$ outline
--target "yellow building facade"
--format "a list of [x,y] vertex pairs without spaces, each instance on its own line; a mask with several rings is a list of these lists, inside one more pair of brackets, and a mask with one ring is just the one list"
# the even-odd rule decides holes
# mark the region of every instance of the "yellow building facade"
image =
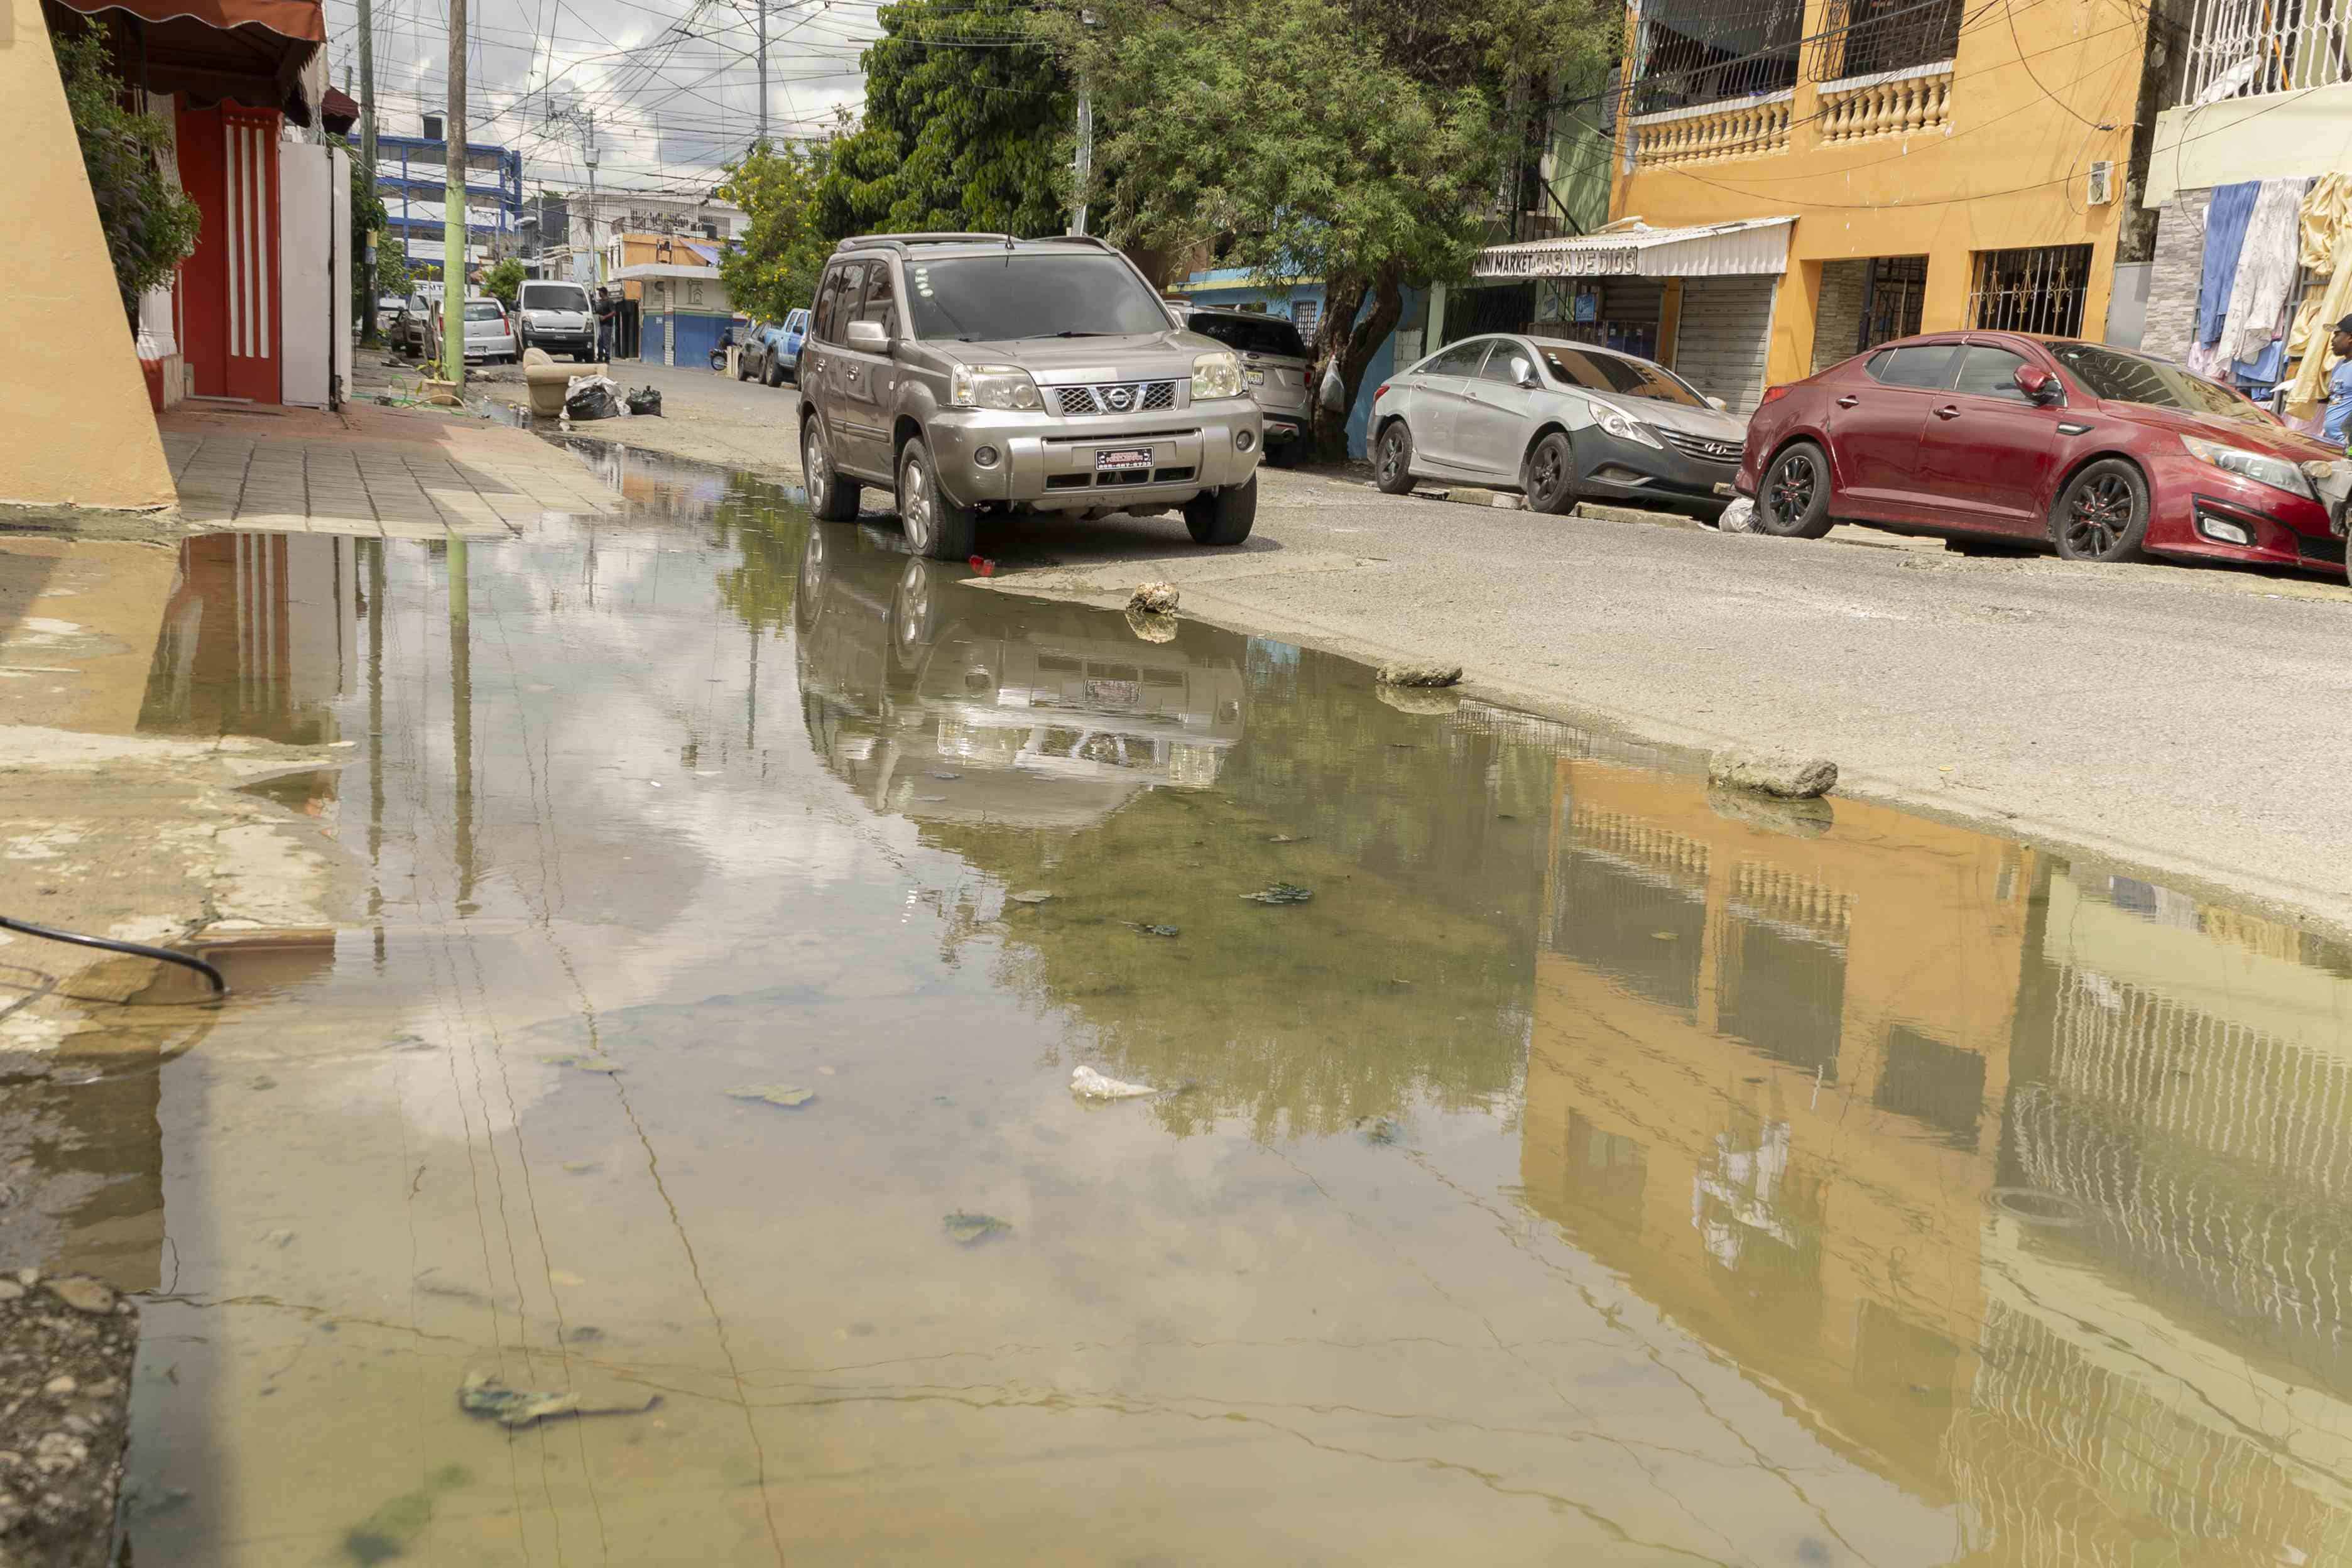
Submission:
[[1801,378],[1892,336],[1974,326],[2105,337],[2119,237],[2136,203],[2129,162],[2143,91],[2148,10],[2119,0],[1805,0],[1799,5],[1640,0],[1628,13],[1623,80],[1610,132],[1583,142],[1583,156],[1610,165],[1612,225],[1601,233],[1493,247],[1477,259],[1474,287],[1448,301],[1446,337],[1546,322],[1668,363],[1739,413],[1752,409],[1767,386]]

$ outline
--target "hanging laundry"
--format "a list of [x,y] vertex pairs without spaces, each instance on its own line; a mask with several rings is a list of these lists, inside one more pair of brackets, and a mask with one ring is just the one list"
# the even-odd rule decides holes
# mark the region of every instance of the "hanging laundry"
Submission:
[[2221,341],[2231,359],[2249,359],[2258,354],[2276,334],[2280,316],[2299,275],[2301,211],[2309,182],[2301,178],[2263,180],[2244,232]]
[[2301,245],[2304,266],[2327,279],[2325,287],[2306,296],[2287,338],[2288,353],[2301,356],[2284,398],[2287,411],[2297,419],[2315,416],[2326,400],[2328,373],[2332,366],[2329,327],[2352,310],[2352,181],[2339,173],[2321,176],[2305,200]]
[[2261,182],[2245,182],[2215,187],[2208,208],[2195,343],[2216,344],[2222,335],[2242,244],[2261,188]]

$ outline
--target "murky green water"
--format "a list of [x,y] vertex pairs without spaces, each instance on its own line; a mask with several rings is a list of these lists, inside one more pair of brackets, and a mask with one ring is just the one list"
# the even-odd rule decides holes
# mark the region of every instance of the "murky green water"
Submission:
[[[613,458],[632,510],[473,549],[218,537],[189,543],[141,721],[146,730],[356,741],[350,766],[275,787],[332,830],[364,869],[359,916],[327,946],[280,952],[239,977],[252,989],[158,1065],[10,1090],[47,1131],[47,1196],[74,1258],[147,1291],[128,1535],[142,1564],[1308,1562],[2277,1564],[2352,1562],[2352,1375],[2342,1344],[2352,1251],[2352,984],[2344,957],[2284,928],[1985,836],[1847,801],[1815,817],[1726,801],[1622,742],[1473,704],[1394,707],[1347,663],[1186,623],[1155,642],[1115,615],[1009,598],[893,551],[890,532],[812,525],[772,489]],[[643,1409],[508,1430],[458,1404],[467,1374]],[[1077,1065],[1165,1091],[1117,1104],[1072,1098]],[[1245,900],[1276,882],[1312,889],[1306,904]]]

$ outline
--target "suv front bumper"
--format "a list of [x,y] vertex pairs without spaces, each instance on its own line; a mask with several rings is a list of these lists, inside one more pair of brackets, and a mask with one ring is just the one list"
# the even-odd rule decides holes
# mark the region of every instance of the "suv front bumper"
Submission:
[[[941,409],[929,423],[932,456],[940,482],[959,504],[1008,503],[1050,511],[1180,504],[1205,491],[1240,486],[1255,474],[1264,445],[1264,416],[1248,398],[1229,398],[1128,416],[1082,418],[971,409]],[[1097,464],[1101,453],[1150,451],[1150,466],[1104,470]],[[979,460],[983,447],[995,450],[993,464]]]

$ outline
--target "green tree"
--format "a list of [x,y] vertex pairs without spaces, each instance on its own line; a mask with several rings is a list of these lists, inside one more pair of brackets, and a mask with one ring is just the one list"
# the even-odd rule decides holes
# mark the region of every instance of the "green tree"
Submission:
[[358,263],[352,267],[354,310],[362,326],[362,344],[372,348],[380,345],[375,304],[380,294],[395,291],[385,288],[383,276],[383,253],[380,248],[375,274],[371,276],[363,262],[372,237],[382,235],[389,217],[374,177],[374,171],[365,168],[355,157],[352,167],[350,254]]
[[407,259],[396,247],[389,243],[387,236],[385,240],[380,241],[376,262],[375,283],[379,294],[384,296],[405,296],[411,289],[417,275]]
[[201,217],[196,205],[164,171],[163,159],[172,148],[170,130],[158,119],[123,108],[125,87],[110,68],[102,37],[94,32],[54,38],[62,81],[129,325],[135,321],[139,295],[167,281],[195,247]]
[[735,308],[761,320],[774,321],[812,303],[830,240],[817,228],[817,193],[830,159],[827,145],[809,147],[788,143],[780,148],[757,143],[741,162],[730,165],[715,195],[741,207],[751,219],[745,236],[720,257],[720,278]]
[[821,227],[831,238],[873,230],[971,230],[1034,236],[1063,231],[1064,169],[1073,104],[1053,25],[1032,0],[898,0],[877,13],[883,34],[861,55],[866,98],[860,125],[835,143],[822,187]]
[[509,257],[499,261],[485,273],[482,282],[483,291],[500,301],[510,310],[514,308],[522,284],[526,278],[525,268],[520,258]]
[[1328,298],[1313,346],[1318,382],[1335,364],[1346,392],[1342,410],[1315,409],[1313,438],[1318,456],[1344,456],[1345,423],[1373,354],[1399,321],[1407,284],[1461,281],[1491,230],[1545,82],[1612,51],[1618,24],[1596,0],[1087,0],[1088,26],[1067,28],[1076,65],[1092,88],[1097,137],[1089,198],[1119,244],[1175,255],[1209,246],[1272,290],[1320,279]]

